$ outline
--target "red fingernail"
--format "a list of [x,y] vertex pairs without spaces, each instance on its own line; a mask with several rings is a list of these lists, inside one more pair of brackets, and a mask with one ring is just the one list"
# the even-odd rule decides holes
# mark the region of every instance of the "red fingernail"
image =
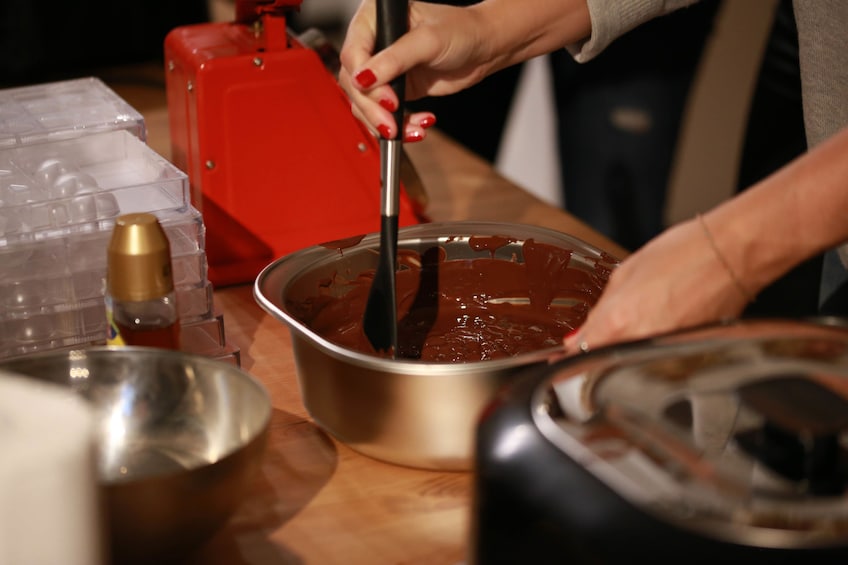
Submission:
[[433,126],[436,122],[435,116],[427,116],[423,118],[422,118],[419,123],[420,127],[425,128],[425,129]]
[[576,328],[567,333],[564,337],[564,339],[568,339],[576,335],[578,332],[580,328],[578,328],[580,327]]
[[392,139],[391,134],[391,130],[389,126],[384,124],[382,124],[376,127],[380,135],[385,139]]
[[367,88],[374,84],[377,80],[375,74],[369,69],[364,69],[355,75],[354,78],[361,88]]
[[404,138],[404,142],[416,142],[420,141],[424,139],[424,137],[421,132],[413,131],[406,134]]
[[385,109],[390,112],[394,112],[397,108],[396,104],[393,100],[386,98],[379,100],[379,104]]

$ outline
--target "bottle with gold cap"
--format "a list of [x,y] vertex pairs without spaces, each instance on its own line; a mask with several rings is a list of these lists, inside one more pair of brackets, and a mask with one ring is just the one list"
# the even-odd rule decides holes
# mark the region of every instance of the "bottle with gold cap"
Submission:
[[106,309],[109,322],[109,333],[107,343],[113,345],[132,345],[179,349],[180,329],[172,274],[170,246],[167,236],[157,218],[150,213],[132,213],[117,218],[107,252]]

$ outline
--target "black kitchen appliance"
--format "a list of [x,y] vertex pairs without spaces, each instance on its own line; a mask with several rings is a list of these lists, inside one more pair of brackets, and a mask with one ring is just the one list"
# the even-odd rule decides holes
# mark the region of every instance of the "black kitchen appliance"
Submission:
[[708,326],[645,341],[615,346],[526,371],[494,399],[480,419],[476,441],[470,561],[475,565],[569,563],[718,563],[727,558],[739,563],[848,563],[848,330],[838,321],[749,320]]

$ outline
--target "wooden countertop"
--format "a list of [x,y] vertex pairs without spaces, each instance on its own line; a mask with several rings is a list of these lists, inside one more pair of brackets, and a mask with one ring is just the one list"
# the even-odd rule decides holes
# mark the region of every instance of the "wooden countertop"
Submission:
[[[471,473],[423,471],[380,462],[359,454],[328,436],[311,421],[300,400],[288,329],[259,308],[253,299],[251,284],[215,290],[215,307],[223,314],[227,341],[241,349],[241,367],[263,382],[272,397],[273,413],[268,445],[261,468],[240,509],[223,530],[197,552],[190,565],[374,564],[452,564],[465,563],[470,513]],[[443,135],[433,131],[424,142],[406,145],[430,198],[428,214],[435,221],[467,219],[518,222],[540,225],[569,233],[622,258],[626,251],[559,209],[549,206],[495,172],[491,166]],[[169,156],[167,112],[162,88],[116,83],[111,86],[146,117],[149,144],[163,155]]]

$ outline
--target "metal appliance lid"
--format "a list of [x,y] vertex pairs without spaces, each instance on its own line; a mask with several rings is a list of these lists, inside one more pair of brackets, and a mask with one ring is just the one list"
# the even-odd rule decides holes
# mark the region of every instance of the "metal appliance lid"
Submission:
[[608,348],[556,364],[536,388],[531,405],[535,425],[547,439],[631,504],[678,526],[732,542],[769,547],[817,547],[848,543],[848,329],[840,325],[801,321],[749,320],[708,326],[647,341]]

